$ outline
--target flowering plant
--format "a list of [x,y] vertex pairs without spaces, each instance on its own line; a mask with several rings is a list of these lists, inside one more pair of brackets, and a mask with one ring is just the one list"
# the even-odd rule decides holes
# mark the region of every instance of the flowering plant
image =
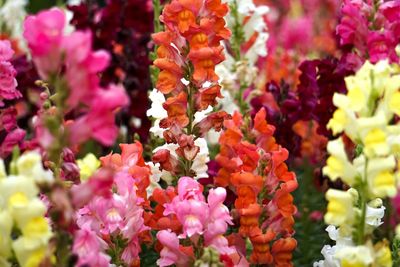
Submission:
[[286,1],[249,0],[145,0],[71,1],[33,13],[33,2],[0,0],[0,174],[0,266],[46,267],[131,266],[278,266],[346,267],[350,266],[379,267],[399,266],[400,262],[399,150],[400,146],[400,68],[398,64],[397,1],[344,0],[339,2],[306,0]]

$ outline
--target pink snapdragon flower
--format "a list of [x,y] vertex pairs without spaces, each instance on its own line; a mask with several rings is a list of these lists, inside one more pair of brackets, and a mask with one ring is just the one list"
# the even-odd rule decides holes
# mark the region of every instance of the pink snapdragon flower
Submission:
[[173,199],[171,203],[166,203],[165,208],[164,215],[167,216],[171,214],[175,214],[183,226],[183,234],[179,237],[183,237],[187,236],[190,237],[196,234],[202,235],[204,231],[206,223],[208,219],[209,215],[209,208],[202,193],[203,189],[201,184],[189,177],[181,177],[178,182],[178,195]]
[[353,44],[359,49],[363,52],[365,52],[365,47],[364,43],[368,35],[368,23],[367,16],[365,8],[362,12],[362,5],[354,1],[345,1],[341,11],[342,13],[342,17],[340,23],[336,29],[337,33],[340,37],[340,43],[343,45],[349,44]]
[[224,235],[228,228],[228,224],[233,224],[229,211],[229,210],[223,203],[226,197],[226,191],[223,187],[219,187],[215,189],[210,189],[209,194],[207,199],[209,207],[209,216],[207,225],[207,229],[204,234],[204,241],[206,246],[211,246],[215,248],[221,255],[228,255],[234,253],[235,251],[233,248],[229,247],[228,240],[224,236]]
[[95,96],[91,99],[89,111],[70,124],[66,126],[69,133],[69,139],[72,144],[78,144],[92,138],[107,146],[112,145],[118,134],[118,128],[115,124],[115,116],[114,112],[119,108],[117,107],[125,106],[130,102],[123,88],[119,86],[111,85],[107,90],[99,89]]
[[31,52],[39,73],[43,77],[45,77],[59,69],[62,55],[60,48],[62,44],[64,36],[64,31],[66,24],[66,17],[64,12],[60,9],[56,8],[52,8],[52,9],[39,12],[37,15],[32,15],[27,17],[24,22],[24,30],[23,35],[27,42]]
[[93,195],[102,196],[108,199],[111,195],[111,188],[113,184],[113,173],[111,169],[101,168],[86,182],[78,185],[74,185],[71,189],[72,195],[72,201],[75,207],[79,208],[87,204],[93,197]]
[[182,266],[189,266],[191,261],[190,257],[184,253],[180,249],[179,240],[176,234],[170,230],[163,230],[157,233],[157,238],[163,246],[163,248],[160,253],[160,259],[157,260],[157,265],[161,267],[165,266],[169,266],[173,264],[179,267]]
[[[66,114],[79,114],[63,125],[67,131],[68,145],[78,145],[92,138],[107,146],[112,146],[118,134],[118,128],[115,124],[115,113],[120,108],[129,104],[129,100],[123,87],[110,84],[106,89],[100,86],[99,72],[103,71],[109,64],[110,56],[105,50],[92,51],[92,33],[88,31],[76,31],[69,34],[63,32],[66,25],[66,18],[64,12],[60,9],[54,8],[49,10],[43,11],[36,15],[27,17],[24,24],[24,35],[31,50],[33,60],[41,77],[45,80],[49,78],[61,80],[64,87],[60,86],[59,90],[66,88],[60,95],[64,98],[62,110]],[[36,131],[39,142],[48,145],[53,143],[46,128]],[[46,115],[44,111],[39,116],[38,121],[44,120]],[[36,122],[38,128],[46,124]],[[39,141],[46,140],[46,142]]]
[[[178,195],[169,203],[165,204],[164,216],[173,214],[177,216],[178,221],[183,225],[183,233],[178,237],[181,238],[189,237],[196,241],[196,236],[200,235],[204,235],[204,245],[212,247],[218,251],[222,255],[229,255],[235,253],[235,249],[229,246],[228,241],[224,236],[229,224],[233,223],[228,209],[223,203],[226,197],[226,190],[221,187],[210,189],[206,203],[203,193],[203,189],[202,185],[192,178],[188,177],[181,177],[178,182]],[[165,259],[172,260],[172,256],[177,255],[166,253]],[[171,243],[166,251],[171,252]],[[169,254],[170,258],[167,257]]]
[[[70,88],[70,94],[68,98],[68,107],[71,109],[75,108],[80,102],[88,105],[93,102],[93,98],[100,97],[96,94],[99,89],[100,91],[98,73],[104,70],[108,65],[110,60],[110,56],[107,52],[102,50],[96,51],[92,51],[92,33],[89,31],[77,31],[68,36],[66,36],[63,41],[63,45],[66,55],[65,63],[66,67],[66,79]],[[102,93],[106,94],[107,90]]]
[[79,257],[76,266],[80,267],[83,266],[87,266],[108,267],[110,264],[111,257],[104,253],[107,246],[107,244],[92,231],[88,228],[84,228],[77,231],[74,235],[73,252]]
[[15,128],[15,129],[7,133],[6,137],[5,138],[2,142],[0,146],[0,157],[4,158],[10,154],[15,146],[21,146],[26,134],[27,133],[23,130],[19,128]]
[[17,73],[15,69],[9,61],[10,61],[15,51],[12,50],[10,42],[6,40],[0,40],[0,107],[5,104],[1,101],[5,99],[10,100],[22,97],[22,95],[17,89],[17,82],[15,78]]
[[122,253],[122,259],[127,265],[131,265],[135,261],[139,259],[140,247],[140,234],[149,229],[144,223],[143,215],[144,211],[142,205],[143,199],[137,196],[137,188],[135,184],[135,180],[125,170],[114,174],[113,186],[116,190],[113,194],[111,188],[107,189],[110,197],[98,196],[94,197],[91,201],[77,212],[77,223],[80,228],[88,228],[95,232],[98,236],[120,235],[127,241],[127,245]]

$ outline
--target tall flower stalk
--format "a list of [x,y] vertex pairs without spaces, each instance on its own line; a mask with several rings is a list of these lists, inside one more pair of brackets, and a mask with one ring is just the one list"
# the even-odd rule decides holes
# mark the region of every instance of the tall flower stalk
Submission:
[[399,102],[400,97],[399,86],[400,77],[397,65],[391,66],[385,60],[373,65],[367,61],[356,74],[345,78],[348,94],[334,94],[333,102],[337,108],[327,126],[336,134],[342,134],[338,138],[329,142],[327,148],[330,155],[323,171],[333,182],[339,178],[351,188],[346,191],[329,189],[326,194],[328,204],[325,222],[330,225],[327,229],[331,238],[337,242],[334,247],[326,246],[321,250],[326,259],[313,266],[326,266],[330,262],[344,266],[392,266],[392,259],[389,244],[386,239],[376,239],[375,230],[381,225],[385,210],[383,199],[395,196],[397,191],[398,169],[397,171],[399,141],[398,136],[400,129],[393,117],[399,115]]
[[213,1],[197,0],[190,4],[183,1],[173,1],[165,6],[160,19],[164,24],[165,30],[154,34],[153,39],[157,46],[157,57],[153,64],[160,69],[155,87],[150,97],[153,101],[152,107],[147,113],[155,119],[154,126],[149,130],[159,137],[164,139],[166,144],[154,150],[153,162],[163,170],[162,178],[171,182],[176,182],[178,177],[183,175],[199,178],[207,177],[208,148],[204,136],[211,128],[220,129],[223,121],[228,115],[222,111],[213,112],[213,107],[217,102],[217,97],[221,97],[220,91],[219,78],[215,72],[215,66],[224,60],[224,49],[220,42],[229,38],[230,32],[225,26],[224,16],[228,10],[227,5],[217,0]]

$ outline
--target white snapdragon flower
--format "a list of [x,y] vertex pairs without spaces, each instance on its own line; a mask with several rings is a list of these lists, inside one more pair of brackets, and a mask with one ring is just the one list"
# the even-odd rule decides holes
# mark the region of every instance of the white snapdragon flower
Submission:
[[206,139],[202,138],[199,138],[195,140],[194,144],[200,148],[200,149],[193,161],[193,164],[191,168],[196,174],[195,179],[202,178],[207,178],[208,176],[207,172],[208,170],[208,166],[207,164],[210,160],[208,147]]
[[195,124],[200,122],[202,120],[206,118],[208,114],[212,112],[213,110],[212,106],[208,105],[210,106],[206,107],[208,108],[201,111],[196,112],[194,115],[194,119],[193,123]]
[[163,132],[166,130],[161,128],[160,127],[159,125],[161,120],[168,117],[167,111],[163,108],[163,103],[165,103],[165,96],[161,92],[156,89],[154,89],[150,92],[149,97],[151,101],[152,102],[151,107],[147,112],[147,116],[152,117],[155,119],[155,120],[152,127],[150,128],[150,132],[151,132],[156,136],[162,138],[163,136]]
[[160,188],[159,182],[161,177],[162,177],[164,170],[161,171],[160,168],[160,163],[146,162],[146,165],[150,167],[150,173],[151,171],[150,180],[150,184],[146,189],[148,196],[151,196],[155,188]]
[[[199,147],[199,151],[196,156],[193,160],[193,163],[191,169],[197,174],[193,178],[197,179],[202,178],[208,178],[207,170],[208,172],[208,166],[207,164],[210,160],[209,156],[209,152],[207,142],[204,138],[197,138],[194,142],[195,145]],[[170,143],[171,144],[165,144],[154,149],[153,152],[154,153],[162,149],[166,149],[169,150],[171,155],[178,158],[176,151],[179,147],[179,145]],[[162,170],[161,174],[155,171],[156,174],[161,176],[159,177],[169,184],[171,184],[173,177],[168,171]],[[157,176],[155,176],[154,179],[157,179]]]
[[326,245],[322,248],[321,253],[324,257],[324,259],[314,263],[312,267],[339,267],[341,266],[340,261],[336,256],[337,251],[341,250],[341,249],[354,246],[351,237],[346,237],[342,236],[339,229],[332,225],[329,225],[326,229],[331,240],[337,241],[336,242],[335,246]]
[[[371,201],[374,203],[370,203],[367,205],[366,214],[366,224],[371,226],[373,227],[377,227],[383,224],[382,218],[384,217],[385,212],[385,208],[382,204],[382,200],[380,199],[376,199],[375,201]],[[376,204],[378,205],[373,205]]]
[[11,32],[11,36],[16,37],[22,37],[23,23],[25,17],[27,13],[26,14],[25,8],[28,2],[27,0],[7,0],[4,4],[0,9],[0,19],[2,26],[4,26]]

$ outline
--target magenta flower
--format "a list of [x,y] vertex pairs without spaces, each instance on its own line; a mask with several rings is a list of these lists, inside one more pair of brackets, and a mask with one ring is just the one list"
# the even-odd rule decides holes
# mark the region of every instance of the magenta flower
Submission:
[[398,57],[395,51],[395,46],[396,48],[397,42],[391,31],[385,31],[383,32],[370,32],[367,39],[367,44],[371,62],[374,63],[378,62],[380,60],[389,59],[390,62],[398,62]]
[[1,101],[4,99],[10,100],[18,98],[23,95],[17,90],[17,82],[15,78],[16,74],[16,71],[12,65],[9,61],[13,57],[14,51],[12,50],[10,42],[6,40],[0,42],[0,107],[5,104]]
[[37,15],[27,17],[24,22],[24,31],[23,35],[27,42],[32,54],[34,61],[41,76],[46,77],[51,73],[55,72],[59,67],[62,54],[60,53],[60,49],[63,39],[63,34],[66,23],[66,17],[63,11],[57,8],[52,8],[52,9],[39,12]]
[[114,113],[118,107],[125,106],[130,102],[123,88],[111,84],[107,90],[99,89],[96,95],[91,99],[90,108],[88,113],[78,118],[71,124],[67,126],[69,133],[70,142],[76,144],[81,143],[91,138],[96,140],[105,145],[111,146],[118,134],[118,128],[115,124],[115,117]]
[[106,52],[101,50],[97,51],[92,51],[92,35],[90,31],[77,31],[66,37],[62,42],[66,52],[66,58],[65,62],[66,66],[66,78],[70,88],[70,93],[68,99],[68,107],[71,109],[75,108],[79,103],[83,103],[88,104],[93,101],[93,97],[95,97],[96,93],[99,89],[99,80],[98,73],[104,70],[108,66],[110,58],[109,54]]
[[379,7],[379,11],[387,20],[387,21],[391,23],[400,21],[400,2],[398,1],[389,1],[382,3]]
[[368,35],[368,23],[366,11],[366,8],[363,8],[363,5],[354,1],[346,1],[343,6],[341,11],[342,13],[342,17],[339,25],[337,26],[336,31],[340,38],[340,45],[352,44],[356,46],[361,52],[365,53],[365,41]]
[[26,133],[25,131],[19,128],[17,128],[12,131],[8,133],[7,134],[6,138],[2,141],[0,148],[0,156],[3,158],[10,154],[15,146],[20,146],[25,137]]

